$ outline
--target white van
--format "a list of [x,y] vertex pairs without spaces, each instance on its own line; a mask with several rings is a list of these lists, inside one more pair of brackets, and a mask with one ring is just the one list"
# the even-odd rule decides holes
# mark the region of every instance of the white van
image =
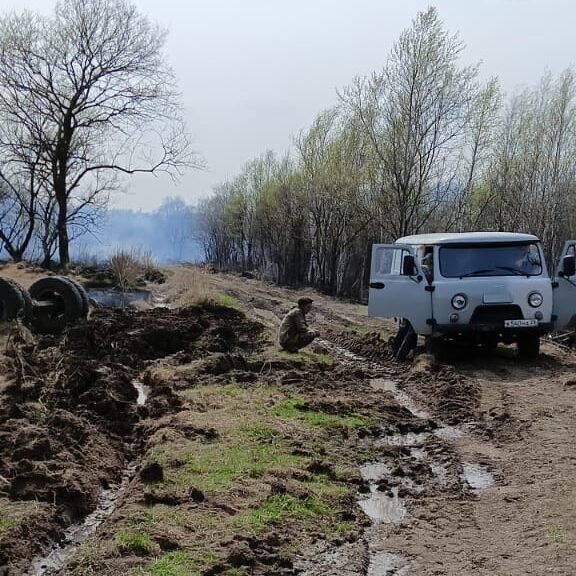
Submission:
[[517,343],[519,356],[534,359],[539,353],[540,335],[555,329],[563,329],[573,324],[576,311],[575,240],[565,244],[560,265],[554,279],[550,278],[539,239],[533,235],[495,232],[424,234],[401,238],[393,245],[375,244],[372,253],[368,314],[374,317],[402,318],[410,324],[415,333],[426,336],[433,350],[446,340],[466,340],[488,347],[496,346],[498,342]]

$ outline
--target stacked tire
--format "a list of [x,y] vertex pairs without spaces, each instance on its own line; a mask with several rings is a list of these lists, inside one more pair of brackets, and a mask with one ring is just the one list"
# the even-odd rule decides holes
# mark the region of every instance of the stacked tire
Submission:
[[0,278],[0,322],[9,322],[18,320],[27,325],[31,322],[33,315],[32,299],[27,291],[15,281],[8,279]]
[[87,317],[89,309],[89,301],[86,293],[82,286],[70,278],[62,276],[53,276],[40,279],[30,286],[29,293],[34,303],[32,325],[36,332],[44,334],[56,334],[62,332],[66,326],[73,324]]

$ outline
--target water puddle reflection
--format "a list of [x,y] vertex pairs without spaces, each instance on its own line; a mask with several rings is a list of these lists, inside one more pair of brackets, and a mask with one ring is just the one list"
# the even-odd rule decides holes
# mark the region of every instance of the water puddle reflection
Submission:
[[82,542],[86,540],[115,510],[119,499],[126,489],[136,470],[136,465],[132,464],[126,471],[120,484],[101,492],[96,510],[86,517],[83,521],[71,526],[65,531],[63,540],[45,556],[36,558],[32,561],[31,567],[25,576],[56,576],[72,557]]
[[138,381],[133,381],[132,384],[138,393],[137,401],[137,405],[143,406],[146,402],[149,392],[149,387]]
[[373,463],[364,465],[360,468],[360,472],[363,479],[369,483],[370,493],[367,498],[358,503],[367,516],[377,523],[398,523],[402,521],[406,515],[406,511],[404,500],[398,496],[398,488],[395,487],[385,493],[378,490],[378,481],[382,479],[390,473],[390,469],[385,463]]
[[403,499],[398,496],[398,488],[391,488],[391,495],[384,493],[378,491],[376,485],[370,486],[371,494],[368,499],[360,501],[359,505],[368,517],[377,523],[384,523],[389,524],[398,523],[402,521],[406,515],[406,508]]
[[477,464],[464,462],[462,465],[462,480],[468,484],[471,489],[478,491],[488,488],[494,485],[495,482],[493,474],[489,471],[487,467],[480,464]]
[[151,292],[147,290],[117,291],[109,289],[87,289],[87,293],[89,298],[94,301],[97,305],[112,308],[124,308],[129,306],[136,302],[149,302],[152,298]]
[[371,556],[367,572],[367,576],[408,576],[411,574],[410,563],[399,555],[388,553],[381,553]]
[[408,394],[399,389],[396,381],[384,378],[375,378],[370,381],[372,388],[376,390],[390,392],[398,404],[405,408],[418,418],[426,419],[430,419],[430,414],[418,407]]

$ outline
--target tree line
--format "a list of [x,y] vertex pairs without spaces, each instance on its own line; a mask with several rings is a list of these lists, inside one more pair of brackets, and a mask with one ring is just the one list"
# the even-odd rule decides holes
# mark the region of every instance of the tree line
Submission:
[[318,114],[311,126],[297,137],[293,152],[281,158],[269,151],[245,165],[239,176],[216,187],[213,196],[204,203],[202,240],[206,259],[219,267],[258,270],[274,281],[290,285],[310,284],[335,295],[361,297],[366,289],[371,243],[390,242],[409,234],[439,231],[513,231],[534,233],[542,239],[548,260],[555,257],[563,240],[576,234],[574,205],[576,200],[576,88],[574,72],[569,68],[558,76],[546,73],[539,83],[506,100],[496,78],[481,83],[478,66],[462,66],[463,41],[446,30],[434,7],[419,13],[395,43],[381,71],[355,79],[339,93],[335,107]]
[[22,259],[34,245],[41,247],[45,266],[55,259],[65,268],[70,262],[70,240],[94,227],[113,193],[122,185],[124,176],[140,173],[166,172],[175,177],[186,167],[194,164],[173,73],[164,58],[165,32],[152,24],[127,0],[63,0],[56,5],[53,15],[46,17],[27,11],[0,16],[0,245],[16,261]]

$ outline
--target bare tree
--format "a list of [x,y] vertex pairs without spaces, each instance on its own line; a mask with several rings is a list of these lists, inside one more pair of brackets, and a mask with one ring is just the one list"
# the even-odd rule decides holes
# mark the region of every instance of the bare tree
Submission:
[[563,240],[574,233],[572,215],[576,192],[576,79],[572,69],[567,69],[555,80],[550,73],[546,73],[537,87],[524,90],[509,103],[495,147],[487,181],[493,200],[492,205],[485,215],[484,222],[486,227],[524,231],[536,234],[543,240],[548,259],[553,259]]
[[[60,264],[65,267],[69,262],[69,226],[71,205],[79,198],[110,193],[110,179],[100,178],[103,173],[112,171],[121,174],[167,172],[176,177],[184,167],[194,164],[183,122],[173,74],[162,54],[166,34],[138,13],[134,5],[124,0],[64,0],[57,5],[53,18],[43,18],[27,13],[10,15],[0,20],[0,116],[9,122],[23,124],[33,138],[33,145],[40,153],[57,206],[56,222]],[[102,189],[91,188],[95,182],[105,183]]]
[[417,16],[410,29],[403,32],[395,45],[382,72],[356,81],[340,95],[342,103],[362,124],[371,147],[373,160],[370,172],[371,186],[380,196],[383,236],[393,238],[420,231],[426,226],[435,212],[452,199],[460,167],[458,162],[467,124],[469,106],[476,93],[477,67],[459,67],[458,61],[463,45],[456,35],[450,36],[444,29],[435,8],[429,8]]
[[36,222],[36,210],[39,195],[46,190],[48,179],[41,152],[35,144],[35,137],[42,122],[41,118],[35,117],[30,113],[32,121],[27,126],[18,121],[6,120],[0,123],[0,236],[6,250],[15,261],[21,260],[33,238]]
[[359,125],[342,116],[337,109],[324,112],[318,116],[309,130],[301,135],[297,142],[306,193],[306,207],[310,215],[310,233],[312,240],[312,257],[309,274],[312,283],[334,293],[342,293],[343,276],[351,267],[356,255],[351,248],[356,240],[374,218],[365,200],[365,181],[366,147]]

